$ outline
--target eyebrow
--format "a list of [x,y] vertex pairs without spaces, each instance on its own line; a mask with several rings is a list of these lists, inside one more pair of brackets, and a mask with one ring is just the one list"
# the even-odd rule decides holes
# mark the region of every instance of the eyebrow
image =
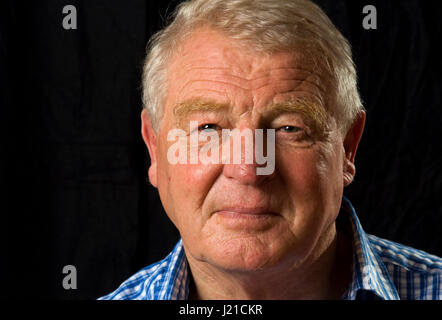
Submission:
[[[327,127],[328,113],[322,105],[307,98],[295,98],[297,99],[279,103],[274,103],[266,107],[263,113],[264,118],[273,119],[285,114],[300,114],[315,135],[324,135]],[[173,111],[176,124],[180,127],[187,124],[184,123],[191,114],[200,112],[201,113],[227,113],[231,108],[228,103],[220,103],[213,100],[201,98],[198,97],[189,99],[174,106]]]
[[264,112],[265,117],[269,119],[274,119],[279,116],[285,114],[300,114],[315,135],[321,135],[325,134],[327,127],[328,114],[324,107],[320,104],[309,99],[305,98],[298,98],[286,102],[276,103],[271,105],[266,108],[267,111]]
[[230,108],[229,104],[225,103],[221,103],[211,100],[200,98],[194,98],[181,102],[174,106],[173,111],[176,123],[181,126],[183,121],[185,121],[191,114],[200,112],[201,113],[227,113]]

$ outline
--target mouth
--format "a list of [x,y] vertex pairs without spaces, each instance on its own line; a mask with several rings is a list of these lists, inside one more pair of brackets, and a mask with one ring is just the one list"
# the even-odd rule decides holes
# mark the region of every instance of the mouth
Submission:
[[278,215],[277,213],[267,209],[268,208],[257,207],[253,208],[237,207],[230,207],[228,208],[224,208],[215,212],[217,214],[219,214],[234,218],[242,218],[240,217],[249,218],[263,218],[267,216],[274,216]]
[[221,224],[225,226],[230,229],[244,230],[259,229],[267,228],[272,222],[276,218],[280,217],[279,214],[266,208],[258,208],[230,207],[228,208],[223,208],[214,212],[214,216],[218,224]]

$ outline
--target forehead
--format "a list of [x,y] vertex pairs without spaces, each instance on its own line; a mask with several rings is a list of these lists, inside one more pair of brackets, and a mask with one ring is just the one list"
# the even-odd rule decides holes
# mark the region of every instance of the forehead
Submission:
[[[173,63],[195,64],[202,63],[217,63],[221,62],[226,63],[237,72],[252,73],[261,70],[260,65],[270,58],[281,60],[279,63],[283,65],[292,65],[300,59],[302,52],[294,50],[289,51],[285,50],[281,50],[277,51],[273,54],[266,54],[263,52],[255,50],[253,46],[244,41],[231,39],[219,32],[206,28],[202,28],[195,31],[183,41],[177,55],[173,58]],[[250,69],[251,64],[256,66]]]
[[180,48],[170,62],[167,73],[168,87],[165,105],[169,107],[186,100],[199,97],[209,98],[224,103],[238,105],[246,104],[255,106],[261,104],[277,103],[298,98],[311,98],[320,105],[324,105],[326,93],[327,76],[313,59],[302,50],[278,51],[268,54],[257,52],[248,47],[246,43],[230,39],[218,32],[207,28],[197,30],[182,43]]

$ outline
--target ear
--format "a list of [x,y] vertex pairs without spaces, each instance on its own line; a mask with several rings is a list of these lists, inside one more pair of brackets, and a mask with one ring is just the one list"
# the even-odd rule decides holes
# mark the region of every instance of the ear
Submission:
[[148,170],[148,174],[151,184],[155,187],[157,187],[157,135],[152,126],[150,118],[148,113],[145,108],[141,113],[141,123],[142,121],[141,131],[143,139],[148,149],[149,155],[151,160],[151,164]]
[[343,172],[344,182],[344,186],[348,186],[353,180],[356,172],[355,163],[355,157],[358,146],[362,136],[365,124],[366,117],[366,113],[364,111],[360,111],[357,116],[351,128],[348,130],[344,140],[345,157],[344,162]]

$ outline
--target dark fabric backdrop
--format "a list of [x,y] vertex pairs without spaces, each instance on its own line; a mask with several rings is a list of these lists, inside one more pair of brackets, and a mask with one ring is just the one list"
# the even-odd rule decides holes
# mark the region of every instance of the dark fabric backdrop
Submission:
[[[145,44],[152,33],[160,28],[166,15],[178,2],[103,0],[2,1],[0,5],[1,156],[2,216],[3,257],[1,261],[2,296],[31,298],[94,299],[114,289],[129,276],[144,266],[162,258],[170,251],[179,236],[162,209],[156,190],[146,182],[149,159],[140,134],[140,76]],[[411,0],[393,1],[317,0],[318,4],[323,8],[352,44],[359,77],[359,86],[368,114],[366,129],[357,156],[357,173],[355,181],[345,192],[355,206],[366,231],[442,256],[441,182],[441,76],[439,43],[441,31],[439,2]],[[362,7],[367,4],[375,5],[378,12],[378,30],[362,29]],[[62,9],[67,3],[77,7],[78,30],[64,30]],[[75,265],[78,273],[78,290],[63,290],[64,265]]]

